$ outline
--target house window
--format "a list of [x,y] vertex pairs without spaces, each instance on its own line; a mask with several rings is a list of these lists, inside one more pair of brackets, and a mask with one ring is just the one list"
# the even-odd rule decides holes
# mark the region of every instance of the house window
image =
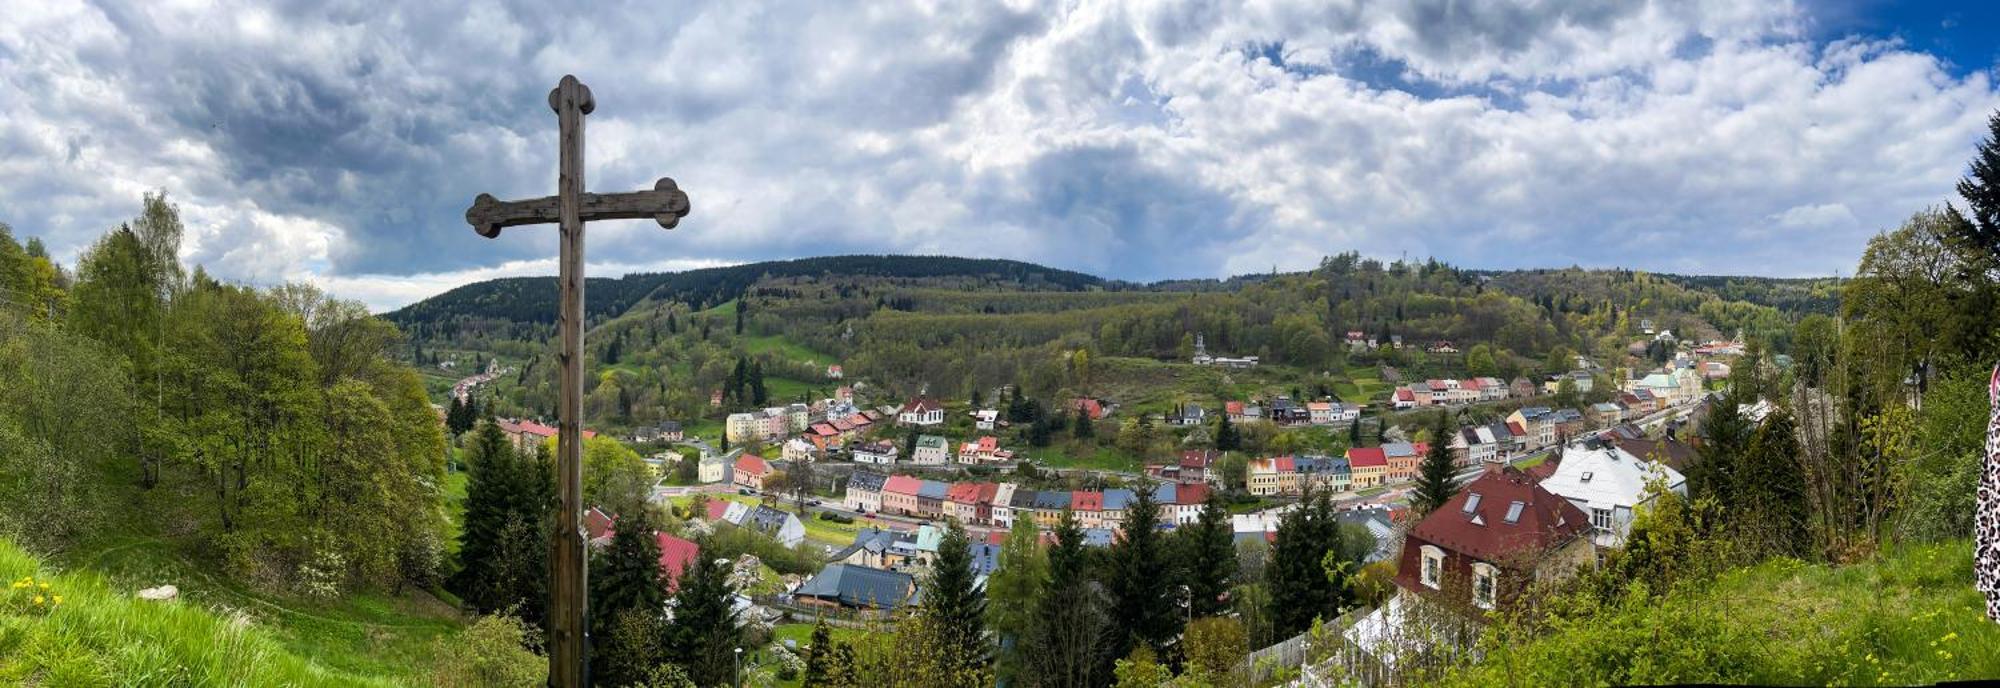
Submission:
[[1437,589],[1441,587],[1441,571],[1443,563],[1443,552],[1439,548],[1429,545],[1423,545],[1420,550],[1420,555],[1422,559],[1421,582],[1430,588]]
[[1612,514],[1611,509],[1593,508],[1591,512],[1591,521],[1593,526],[1600,530],[1610,530],[1612,527]]
[[1473,564],[1473,602],[1482,609],[1494,609],[1497,584],[1497,570],[1491,565],[1482,562]]

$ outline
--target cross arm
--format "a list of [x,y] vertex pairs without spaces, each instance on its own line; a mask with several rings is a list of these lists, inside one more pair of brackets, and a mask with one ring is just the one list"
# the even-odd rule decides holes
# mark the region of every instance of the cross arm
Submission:
[[[671,178],[660,178],[653,190],[611,194],[582,194],[580,218],[585,221],[620,219],[655,219],[661,227],[671,229],[691,210],[688,197]],[[479,235],[489,238],[497,237],[502,228],[530,224],[550,224],[559,222],[560,198],[556,196],[514,201],[499,201],[489,194],[480,194],[466,212],[465,219]]]

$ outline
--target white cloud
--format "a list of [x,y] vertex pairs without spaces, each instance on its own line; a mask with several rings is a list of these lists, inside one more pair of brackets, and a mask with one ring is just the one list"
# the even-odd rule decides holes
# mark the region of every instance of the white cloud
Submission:
[[544,267],[555,246],[549,232],[519,231],[492,242],[473,236],[459,216],[476,192],[515,198],[552,192],[555,124],[541,98],[560,75],[575,72],[594,88],[600,108],[590,119],[588,182],[596,190],[642,188],[666,174],[692,195],[694,213],[670,236],[645,223],[608,223],[592,229],[590,255],[633,266],[691,265],[848,252],[935,252],[1028,259],[1123,278],[1197,277],[1310,266],[1322,254],[1355,248],[1378,256],[1431,255],[1479,268],[1578,264],[1712,272],[1823,274],[1850,267],[1869,234],[1947,196],[1999,99],[1987,72],[1952,73],[1931,55],[1864,36],[1817,43],[1800,30],[1812,17],[1791,3],[1669,2],[1033,2],[965,7],[873,3],[856,8],[807,2],[595,3],[586,10],[528,5],[330,7],[0,0],[0,219],[69,256],[136,210],[141,191],[168,188],[194,224],[187,253],[221,276],[261,282],[311,278],[385,307],[466,281]]

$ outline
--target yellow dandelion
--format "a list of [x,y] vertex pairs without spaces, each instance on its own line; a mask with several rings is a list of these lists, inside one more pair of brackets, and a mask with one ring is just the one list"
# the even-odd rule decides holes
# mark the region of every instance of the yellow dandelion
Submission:
[[33,599],[33,604],[39,606],[44,604],[45,600],[44,596],[36,595]]
[[52,598],[52,604],[58,605],[62,604],[63,598],[59,595],[53,595]]

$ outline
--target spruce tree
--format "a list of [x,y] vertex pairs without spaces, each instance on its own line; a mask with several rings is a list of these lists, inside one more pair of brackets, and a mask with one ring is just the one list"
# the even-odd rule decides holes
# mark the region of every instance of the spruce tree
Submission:
[[1073,436],[1078,439],[1090,439],[1095,436],[1093,422],[1087,413],[1079,413],[1073,423]]
[[1270,616],[1276,637],[1288,637],[1304,631],[1318,618],[1332,618],[1352,599],[1348,590],[1330,580],[1325,567],[1328,553],[1344,551],[1343,534],[1336,519],[1330,496],[1326,491],[1308,488],[1298,505],[1281,518],[1266,570],[1266,587],[1270,595]]
[[1217,449],[1221,451],[1234,451],[1240,449],[1241,440],[1240,433],[1229,419],[1225,412],[1219,416],[1218,426],[1215,436],[1215,444]]
[[749,370],[747,383],[753,404],[759,407],[764,406],[768,401],[768,390],[766,386],[764,373],[761,361],[752,361]]
[[733,605],[734,591],[729,584],[730,567],[726,560],[716,561],[714,551],[703,541],[694,559],[682,573],[674,599],[673,618],[667,629],[668,660],[684,668],[698,686],[730,685],[734,678],[735,663],[734,651],[741,641],[739,619]]
[[822,688],[831,685],[833,656],[837,651],[824,617],[821,617],[816,623],[807,648],[805,667],[801,683],[802,688]]
[[532,460],[518,452],[492,421],[480,423],[467,447],[468,479],[464,521],[460,537],[460,569],[448,585],[468,606],[484,614],[514,609],[524,621],[539,624],[544,617],[548,577],[546,540],[553,487],[546,459],[539,454]]
[[1419,472],[1411,498],[1412,518],[1419,519],[1444,505],[1457,492],[1456,471],[1449,445],[1451,431],[1448,414],[1440,414],[1432,428],[1430,445],[1419,467]]
[[1229,517],[1218,493],[1210,492],[1198,521],[1178,531],[1181,558],[1192,616],[1198,618],[1221,615],[1227,608],[1222,598],[1228,591],[1239,566]]
[[950,665],[937,667],[942,676],[965,676],[984,666],[989,660],[984,633],[986,606],[983,592],[976,586],[969,541],[963,526],[954,519],[950,521],[946,533],[939,543],[936,557],[924,580],[921,613],[926,616],[943,647],[955,649],[942,659]]
[[666,591],[659,568],[660,552],[652,523],[645,511],[641,509],[633,513],[621,514],[608,549],[596,561],[590,577],[592,634],[600,641],[593,644],[593,672],[605,685],[625,685],[638,682],[659,659],[646,644],[610,643],[616,624],[656,623],[664,610]]
[[1989,117],[1989,133],[1978,145],[1976,155],[1970,164],[1970,175],[1960,180],[1957,189],[1968,205],[1971,215],[1969,220],[1960,216],[1955,209],[1950,209],[1950,215],[1957,216],[1960,221],[1953,223],[1960,240],[1968,246],[1982,251],[1993,260],[2000,261],[2000,111]]
[[1049,577],[1036,606],[1035,621],[1024,643],[1026,686],[1098,686],[1110,680],[1109,661],[1116,658],[1106,651],[1107,640],[1112,633],[1103,592],[1089,576],[1089,554],[1083,542],[1083,532],[1072,511],[1065,509],[1054,531],[1055,543],[1048,551]]
[[1121,537],[1110,548],[1105,584],[1111,600],[1111,615],[1114,627],[1120,630],[1111,643],[1112,657],[1123,657],[1137,645],[1145,645],[1157,652],[1164,650],[1167,642],[1179,633],[1182,620],[1178,590],[1178,576],[1157,525],[1160,509],[1150,490],[1141,490],[1126,509]]

